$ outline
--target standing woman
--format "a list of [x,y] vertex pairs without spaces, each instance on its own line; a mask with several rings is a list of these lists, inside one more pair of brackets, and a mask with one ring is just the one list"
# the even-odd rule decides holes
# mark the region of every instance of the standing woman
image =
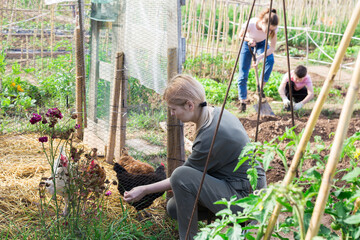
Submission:
[[[277,35],[278,27],[279,20],[275,9],[271,9],[271,17],[269,20],[269,8],[260,13],[258,17],[252,18],[250,20],[246,34],[245,33],[246,23],[242,25],[242,29],[240,33],[240,38],[245,36],[244,41],[245,41],[242,47],[240,56],[239,61],[239,70],[238,83],[239,99],[241,102],[241,111],[246,111],[247,87],[248,76],[251,65],[252,59],[252,55],[250,51],[250,47],[254,53],[255,48],[258,55],[256,60],[255,67],[264,57],[265,45],[268,46],[266,59],[264,81],[263,85],[265,85],[268,81],[273,68],[274,62],[274,58],[273,53],[275,49],[277,41]],[[271,43],[269,48],[268,44],[265,44],[267,32],[268,24],[270,20],[270,27],[269,38]]]
[[[148,194],[172,189],[174,196],[167,202],[167,212],[171,217],[178,220],[180,240],[185,240],[187,230],[195,201],[214,134],[220,115],[221,109],[217,107],[214,108],[207,106],[204,89],[198,81],[188,75],[177,75],[171,80],[164,93],[164,98],[172,114],[183,122],[192,122],[196,124],[196,137],[193,143],[191,154],[183,165],[175,169],[170,177],[162,181],[147,185],[139,186],[124,194],[125,202],[135,202]],[[240,199],[249,195],[253,190],[247,177],[247,171],[250,167],[247,159],[235,172],[234,170],[239,162],[238,158],[243,148],[250,140],[244,128],[239,119],[224,109],[208,166],[197,208],[190,229],[189,236],[192,240],[198,231],[198,220],[202,220],[224,209],[225,205],[213,204],[224,197],[228,200],[235,195]],[[263,169],[257,161],[258,182],[257,189],[266,188],[266,177]],[[231,210],[235,213],[243,209],[238,206],[232,206]]]

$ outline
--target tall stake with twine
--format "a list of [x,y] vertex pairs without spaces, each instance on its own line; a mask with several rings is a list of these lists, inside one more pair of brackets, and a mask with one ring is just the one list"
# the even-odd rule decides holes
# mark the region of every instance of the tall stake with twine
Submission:
[[[293,160],[289,169],[282,183],[283,186],[286,186],[291,183],[294,177],[301,158],[305,150],[307,144],[310,138],[322,108],[329,93],[330,89],[333,84],[336,74],[339,69],[340,65],[345,54],[347,48],[354,33],[360,18],[360,0],[356,6],[355,10],[354,10],[345,32],[335,56],[333,64],[332,64],[328,75],[325,81],[314,107],[306,126],[298,147],[295,153]],[[281,204],[277,203],[275,207],[271,217],[265,234],[264,239],[270,239],[273,230],[277,219],[281,210]],[[316,224],[320,224],[319,222]]]
[[352,78],[346,97],[339,120],[338,126],[335,134],[334,141],[325,170],[316,202],[315,206],[305,240],[310,240],[317,235],[320,225],[322,216],[324,212],[325,206],[328,199],[332,181],[334,176],[340,156],[344,141],[347,135],[349,124],[353,110],[359,88],[360,76],[360,54],[358,54],[354,72]]

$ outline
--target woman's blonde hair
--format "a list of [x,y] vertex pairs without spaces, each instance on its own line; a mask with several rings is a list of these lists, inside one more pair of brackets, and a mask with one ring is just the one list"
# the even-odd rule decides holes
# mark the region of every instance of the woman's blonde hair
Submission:
[[195,129],[199,130],[202,126],[207,126],[211,123],[210,118],[211,118],[208,106],[199,106],[206,101],[205,91],[201,83],[196,80],[192,77],[188,75],[180,74],[173,77],[166,88],[164,93],[163,98],[168,104],[172,104],[180,106],[184,106],[188,100],[189,101],[193,102],[196,108],[200,108],[201,113],[200,118],[198,124]]
[[[271,9],[267,8],[260,13],[258,17],[259,19],[264,21],[267,25],[268,24],[270,20],[270,26],[278,26],[279,22],[279,18],[278,18],[276,9],[272,9],[271,12],[271,16],[269,20],[270,10]],[[273,38],[275,34],[275,30],[271,30],[269,33],[269,37],[272,38]]]

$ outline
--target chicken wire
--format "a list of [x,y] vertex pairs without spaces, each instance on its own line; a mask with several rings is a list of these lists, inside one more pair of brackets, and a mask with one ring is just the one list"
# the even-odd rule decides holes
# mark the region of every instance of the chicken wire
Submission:
[[[178,49],[179,36],[178,29],[178,6],[176,1],[164,1],[93,0],[91,10],[91,39],[90,70],[87,85],[88,100],[87,109],[87,125],[84,136],[85,143],[98,148],[100,154],[107,154],[110,143],[111,130],[116,129],[115,146],[114,154],[116,161],[120,156],[120,132],[122,128],[126,128],[126,141],[125,146],[130,149],[129,153],[136,158],[151,162],[156,166],[165,161],[166,153],[166,130],[160,127],[161,123],[166,121],[167,109],[161,102],[161,95],[165,89],[168,77],[168,50],[172,48]],[[115,75],[116,71],[122,71],[128,83],[127,96],[127,109],[120,110],[124,103],[114,102]],[[124,52],[124,67],[116,70],[116,55],[120,52]],[[126,116],[126,124],[120,127],[120,116]],[[115,113],[117,117],[117,124],[111,124],[111,118]]]

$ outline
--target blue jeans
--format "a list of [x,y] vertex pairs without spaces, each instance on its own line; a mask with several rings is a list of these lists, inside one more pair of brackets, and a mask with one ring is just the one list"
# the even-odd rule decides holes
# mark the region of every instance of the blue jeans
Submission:
[[[252,62],[252,57],[251,53],[249,49],[248,42],[244,42],[242,47],[241,52],[239,59],[239,69],[238,84],[239,100],[243,100],[247,99],[247,84],[249,72]],[[271,55],[267,56],[265,66],[265,70],[264,83],[268,82],[271,73],[273,68],[274,62],[274,57],[272,53]],[[256,43],[256,51],[257,55],[258,55],[264,52],[265,48],[265,39],[264,41]],[[260,76],[259,82],[262,78],[262,72]],[[254,51],[254,47],[250,48]]]

